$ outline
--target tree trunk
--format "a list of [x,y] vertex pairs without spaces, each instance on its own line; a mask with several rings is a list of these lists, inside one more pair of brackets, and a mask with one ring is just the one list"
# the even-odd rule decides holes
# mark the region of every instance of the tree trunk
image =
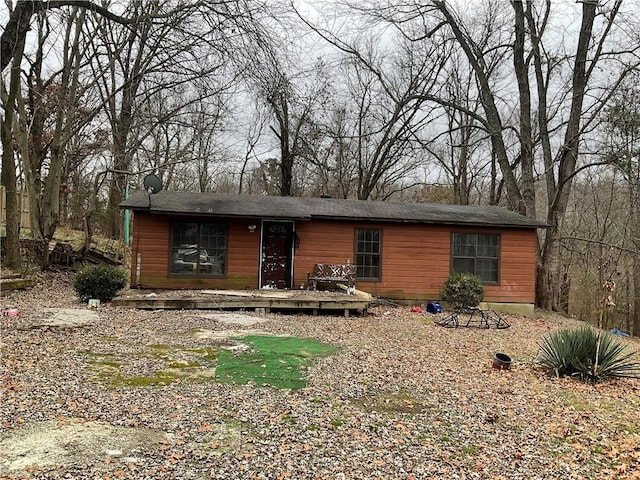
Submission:
[[279,191],[281,196],[292,196],[293,174],[293,167],[295,159],[294,152],[292,151],[290,138],[291,122],[289,115],[289,100],[286,93],[282,91],[275,91],[268,100],[270,104],[277,121],[277,131],[273,126],[271,129],[279,140],[280,150],[280,187]]
[[545,240],[542,246],[542,252],[540,256],[540,260],[537,264],[536,281],[536,305],[543,310],[557,310],[556,305],[556,299],[558,296],[558,283],[556,282],[558,270],[559,256],[557,251],[557,241],[559,237],[558,224],[551,224],[546,233]]
[[44,182],[41,212],[40,229],[42,238],[48,241],[52,239],[60,221],[60,196],[64,164],[67,149],[72,133],[72,127],[75,123],[77,104],[78,78],[80,70],[80,59],[79,43],[84,22],[84,12],[78,15],[78,9],[75,8],[67,23],[64,46],[64,60],[61,83],[60,84],[55,124],[51,146],[49,170]]
[[293,173],[294,155],[291,150],[290,141],[290,127],[287,100],[283,98],[282,102],[284,123],[281,125],[280,134],[281,156],[280,168],[281,176],[280,194],[283,196],[292,196]]
[[[151,21],[147,20],[143,23],[136,24],[129,34],[129,41],[126,52],[130,63],[126,64],[126,72],[123,81],[120,111],[116,112],[115,99],[110,99],[108,107],[113,139],[113,154],[114,160],[113,169],[117,172],[128,172],[131,168],[130,134],[137,114],[136,109],[136,100],[141,83],[146,73],[145,68],[148,61],[146,55],[152,56],[157,44],[149,48],[151,25]],[[123,173],[114,173],[109,184],[109,191],[107,211],[107,231],[110,238],[119,240],[121,232],[122,217],[119,205],[123,200],[127,175]],[[111,75],[118,77],[116,66],[118,62],[115,57],[109,56]],[[136,143],[141,139],[134,139]],[[110,92],[111,96],[116,92]]]
[[[580,137],[582,109],[588,78],[586,66],[590,40],[598,2],[582,2],[583,15],[576,54],[572,80],[572,98],[569,116],[565,133],[564,143],[560,148],[558,176],[558,183],[555,192],[547,192],[552,196],[547,217],[547,223],[552,226],[547,230],[540,262],[536,302],[541,308],[561,311],[561,302],[559,298],[560,273],[557,267],[559,263],[559,251],[557,243],[559,238],[559,234],[566,210],[576,167]],[[594,58],[591,62],[596,62],[598,58]]]
[[553,196],[551,192],[555,192],[556,186],[548,119],[548,87],[543,68],[543,64],[548,64],[551,60],[543,58],[543,53],[540,47],[541,40],[539,32],[546,28],[546,22],[551,5],[550,0],[545,0],[545,13],[544,20],[542,25],[537,25],[535,18],[534,20],[532,1],[528,0],[526,12],[527,23],[529,30],[536,82],[538,109],[537,107],[538,133],[542,150],[542,155],[545,172],[545,180],[548,198]]
[[522,172],[522,197],[527,216],[536,219],[533,162],[533,136],[531,114],[531,95],[529,79],[529,65],[525,60],[525,16],[522,1],[512,2],[515,12],[515,19],[514,64],[514,70],[517,80],[519,95],[520,117],[519,121],[520,127],[519,135],[520,147],[520,161]]
[[[38,47],[29,73],[28,108],[21,94],[17,91],[17,100],[19,115],[19,122],[14,122],[19,143],[29,201],[32,236],[46,244],[53,238],[60,218],[60,187],[66,148],[70,138],[75,116],[80,56],[78,42],[82,35],[82,21],[77,19],[77,8],[68,19],[64,40],[64,55],[60,81],[55,104],[55,112],[50,111],[46,86],[51,80],[42,79],[42,68],[46,38],[50,31],[46,26],[46,18],[38,17]],[[43,256],[39,261],[42,268],[48,265],[48,249],[43,249]],[[50,113],[55,113],[55,119],[52,130],[48,125],[47,119]],[[71,34],[75,25],[75,35]]]
[[[109,190],[107,218],[107,228],[108,236],[113,239],[119,239],[121,232],[121,213],[118,205],[123,201],[126,178],[125,174],[113,173],[109,185]],[[130,169],[128,162],[120,161],[116,160],[114,164],[114,170]]]
[[527,211],[515,173],[510,164],[503,136],[503,123],[493,93],[491,84],[483,58],[475,54],[477,50],[460,26],[444,1],[440,0],[433,0],[434,6],[441,12],[459,44],[463,50],[476,76],[480,93],[480,98],[485,114],[488,133],[490,137],[492,148],[501,171],[506,189],[507,198],[513,210],[525,215]]
[[[632,256],[632,277],[631,279],[632,287],[631,291],[633,296],[630,302],[631,306],[631,332],[633,336],[640,337],[640,254],[637,253]],[[632,240],[631,245],[636,252],[640,252],[640,213],[638,210],[640,199],[640,183],[638,183],[638,176],[640,176],[640,166],[638,164],[636,172],[636,183],[630,185],[631,190],[630,215]]]
[[113,133],[113,152],[114,160],[113,169],[118,173],[112,173],[111,179],[109,185],[109,191],[107,215],[107,229],[109,237],[113,239],[119,239],[121,231],[121,213],[118,205],[123,201],[127,175],[119,172],[128,172],[131,167],[131,157],[128,151],[128,142],[129,132],[133,123],[133,107],[135,92],[138,89],[139,81],[134,84],[127,87],[123,95],[121,111],[116,120],[112,125]]
[[5,267],[16,270],[21,270],[20,240],[19,239],[21,214],[18,201],[17,190],[16,165],[14,156],[13,139],[12,135],[15,111],[15,105],[17,90],[19,86],[20,63],[25,42],[21,42],[16,51],[9,78],[9,92],[5,92],[4,82],[2,88],[2,102],[5,114],[2,120],[1,130],[2,156],[2,163],[1,184],[5,187],[6,201],[6,219],[5,223],[6,229],[5,254],[2,262]]

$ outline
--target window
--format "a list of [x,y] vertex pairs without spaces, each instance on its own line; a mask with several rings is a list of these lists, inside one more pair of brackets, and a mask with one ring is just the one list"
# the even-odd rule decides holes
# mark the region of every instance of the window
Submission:
[[373,229],[356,229],[356,250],[355,254],[356,264],[356,278],[361,279],[366,279],[379,280],[381,277],[380,271],[381,261],[381,230]]
[[499,235],[495,234],[453,233],[452,260],[452,267],[454,272],[461,273],[466,272],[476,274],[484,283],[498,283],[499,251]]
[[226,271],[226,225],[213,223],[177,222],[171,225],[171,274],[197,276],[209,276],[224,275]]

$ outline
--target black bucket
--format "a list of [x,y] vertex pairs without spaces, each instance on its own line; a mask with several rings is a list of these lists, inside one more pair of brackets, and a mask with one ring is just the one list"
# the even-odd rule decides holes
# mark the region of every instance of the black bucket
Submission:
[[509,370],[511,367],[512,361],[511,357],[503,353],[495,353],[493,358],[492,367],[496,369],[505,370]]

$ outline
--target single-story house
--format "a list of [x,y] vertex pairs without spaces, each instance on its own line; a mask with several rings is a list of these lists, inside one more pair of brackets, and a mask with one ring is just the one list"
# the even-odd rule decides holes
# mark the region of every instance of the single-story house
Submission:
[[357,288],[383,298],[407,302],[437,300],[444,281],[452,271],[475,273],[484,281],[485,301],[494,308],[498,305],[531,312],[535,296],[536,230],[545,225],[500,207],[486,207],[348,200],[332,198],[309,198],[161,191],[156,194],[137,193],[122,203],[120,207],[133,211],[131,282],[132,287],[160,289],[249,289],[266,288],[293,289],[307,288],[308,275],[316,264],[355,264]]

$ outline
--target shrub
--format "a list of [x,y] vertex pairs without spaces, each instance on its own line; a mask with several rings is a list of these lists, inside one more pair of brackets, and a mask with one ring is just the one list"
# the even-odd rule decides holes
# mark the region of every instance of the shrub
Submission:
[[93,265],[84,268],[77,274],[74,283],[74,288],[80,300],[86,302],[90,299],[98,299],[102,302],[110,301],[120,290],[126,286],[127,280],[127,273],[123,269],[107,265]]
[[477,276],[470,273],[452,273],[445,282],[440,296],[442,300],[450,304],[456,309],[460,309],[466,307],[475,307],[481,302],[484,296],[484,289],[481,280]]
[[585,382],[597,382],[613,377],[638,377],[640,373],[640,362],[634,359],[635,353],[622,344],[609,332],[598,332],[589,326],[583,326],[575,329],[561,329],[547,335],[541,342],[536,362],[550,374],[557,376],[569,376],[578,377]]

